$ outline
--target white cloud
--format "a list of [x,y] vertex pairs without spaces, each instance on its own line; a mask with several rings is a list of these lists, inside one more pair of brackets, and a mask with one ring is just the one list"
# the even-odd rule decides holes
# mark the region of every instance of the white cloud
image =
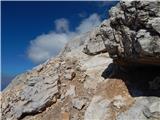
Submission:
[[69,40],[77,35],[82,34],[80,33],[84,33],[88,31],[89,31],[94,28],[94,27],[99,25],[101,21],[99,15],[94,13],[87,18],[83,20],[82,21],[78,27],[76,27],[76,31],[72,32],[73,31],[69,31],[69,22],[68,20],[63,18],[59,19],[58,19],[54,21],[56,30],[47,34],[43,34],[37,37],[33,40],[30,43],[30,47],[29,45],[28,50],[27,52],[28,56],[33,62],[38,63],[42,62],[46,60],[51,57],[56,56]]
[[69,30],[69,23],[67,19],[63,18],[59,19],[55,20],[54,24],[55,22],[56,31],[59,32],[68,32]]
[[41,35],[36,38],[37,39],[32,40],[30,46],[28,50],[28,56],[32,61],[36,62],[40,62],[45,60],[49,58],[54,55],[58,54],[58,53],[63,46],[64,48],[64,46],[69,38],[67,37],[70,37],[66,34],[62,33],[58,34],[59,33],[51,32],[53,33],[45,34]]
[[101,20],[100,21],[100,16],[98,14],[94,13],[95,14],[90,15],[88,18],[84,19],[81,23],[77,28],[77,30],[79,33],[83,33],[87,32],[91,30],[95,27],[100,24]]

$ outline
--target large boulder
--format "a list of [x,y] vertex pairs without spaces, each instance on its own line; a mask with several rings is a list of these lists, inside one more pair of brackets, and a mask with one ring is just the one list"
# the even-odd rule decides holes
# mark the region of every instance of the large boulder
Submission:
[[92,32],[90,39],[86,44],[84,48],[84,52],[87,54],[98,54],[101,52],[109,52],[110,56],[117,62],[126,63],[151,64],[160,65],[160,1],[149,2],[143,1],[120,1],[117,5],[110,10],[110,18],[107,20],[103,21],[101,25]]

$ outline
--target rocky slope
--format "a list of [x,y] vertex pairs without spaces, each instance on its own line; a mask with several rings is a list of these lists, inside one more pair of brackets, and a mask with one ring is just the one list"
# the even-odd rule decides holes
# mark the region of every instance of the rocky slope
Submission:
[[82,35],[78,36],[69,42],[58,56],[50,59],[29,71],[18,76],[11,83],[1,94],[1,113],[2,120],[15,120],[19,119],[28,120],[103,120],[160,120],[160,37],[160,2],[139,2],[137,1],[127,2],[122,1],[110,10],[110,18],[102,22],[103,23],[92,31]]

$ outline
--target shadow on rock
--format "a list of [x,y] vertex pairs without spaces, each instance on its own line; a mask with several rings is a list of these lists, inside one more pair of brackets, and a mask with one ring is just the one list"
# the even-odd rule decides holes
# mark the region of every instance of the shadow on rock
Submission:
[[112,63],[103,71],[102,75],[105,79],[109,78],[122,79],[125,83],[131,96],[135,97],[146,96],[156,96],[160,97],[160,66],[144,65],[132,65],[134,64],[127,66],[122,66],[118,64],[114,63]]

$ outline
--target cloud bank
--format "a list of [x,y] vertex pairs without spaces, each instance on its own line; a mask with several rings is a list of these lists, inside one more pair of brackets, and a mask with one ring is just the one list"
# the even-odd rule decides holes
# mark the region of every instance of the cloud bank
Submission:
[[94,13],[95,14],[91,14],[88,18],[86,18],[80,22],[79,26],[76,27],[75,31],[70,31],[69,28],[69,22],[68,20],[64,18],[58,19],[54,21],[55,26],[55,30],[47,34],[43,34],[38,36],[33,40],[31,40],[30,45],[27,52],[29,59],[36,63],[39,63],[44,61],[51,57],[52,57],[56,56],[69,40],[77,35],[87,32],[91,30],[95,27],[99,25],[101,22],[100,16],[98,14]]

